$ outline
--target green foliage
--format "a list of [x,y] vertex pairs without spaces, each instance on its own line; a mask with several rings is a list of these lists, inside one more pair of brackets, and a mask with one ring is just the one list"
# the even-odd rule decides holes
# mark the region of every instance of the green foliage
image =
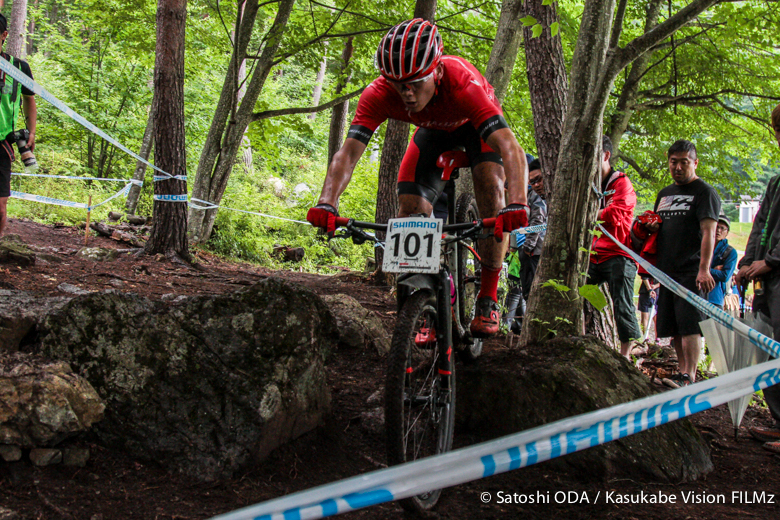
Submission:
[[578,291],[581,296],[588,301],[600,312],[607,307],[608,303],[605,296],[601,290],[597,285],[587,284],[579,288]]

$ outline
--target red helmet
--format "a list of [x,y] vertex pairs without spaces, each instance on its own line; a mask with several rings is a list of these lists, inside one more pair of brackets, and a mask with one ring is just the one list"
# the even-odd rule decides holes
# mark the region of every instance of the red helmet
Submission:
[[429,22],[420,18],[402,22],[391,29],[382,39],[379,45],[376,56],[376,64],[382,75],[388,80],[400,82],[412,81],[424,78],[432,73],[441,60],[443,45],[436,26]]

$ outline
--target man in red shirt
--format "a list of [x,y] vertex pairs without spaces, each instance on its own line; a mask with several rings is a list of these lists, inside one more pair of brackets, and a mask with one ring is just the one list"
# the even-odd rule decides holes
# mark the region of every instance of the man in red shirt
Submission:
[[[482,266],[481,286],[471,332],[476,337],[485,337],[497,333],[500,320],[496,292],[506,244],[504,233],[528,225],[526,193],[528,174],[525,154],[506,123],[492,87],[473,65],[459,57],[442,55],[442,42],[435,25],[420,18],[403,22],[391,29],[381,40],[376,57],[381,76],[371,83],[362,94],[346,140],[331,162],[317,206],[309,210],[306,220],[328,232],[334,231],[339,198],[349,183],[356,164],[377,127],[388,118],[409,122],[418,127],[403,159],[398,178],[399,218],[415,214],[430,214],[445,185],[436,162],[441,153],[463,146],[471,162],[475,194],[480,214],[484,218],[497,217],[495,232],[496,241],[486,240],[480,243]],[[504,197],[505,180],[507,188],[507,204]]]
[[[630,340],[641,338],[641,333],[637,321],[633,305],[634,283],[638,269],[633,259],[605,234],[594,238],[588,273],[588,283],[594,284],[607,283],[614,306],[614,315],[623,357],[630,358]],[[633,217],[633,211],[636,204],[636,195],[631,182],[625,173],[616,171],[610,166],[612,144],[609,136],[604,136],[602,145],[603,157],[601,168],[601,190],[604,195],[601,200],[598,220],[603,222],[603,227],[619,241],[624,244],[628,243]]]

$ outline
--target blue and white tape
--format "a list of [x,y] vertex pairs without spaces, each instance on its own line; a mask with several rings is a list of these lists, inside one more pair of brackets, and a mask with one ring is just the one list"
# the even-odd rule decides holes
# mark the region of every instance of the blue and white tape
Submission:
[[661,394],[562,420],[495,440],[406,464],[362,475],[279,498],[214,517],[213,520],[262,520],[317,519],[377,504],[409,497],[524,467],[632,435],[720,405],[743,395],[780,383],[780,360],[775,360]]
[[280,217],[256,212],[232,208],[222,206],[197,198],[191,198],[189,206],[196,210],[201,210],[222,209],[260,216],[262,217],[296,223],[303,224],[309,224],[308,222]]
[[33,92],[63,112],[75,121],[94,133],[117,147],[137,160],[151,167],[162,174],[166,179],[173,176],[153,165],[123,145],[118,141],[74,111],[64,103],[50,93],[44,88],[6,60],[0,56],[0,70],[1,70],[16,80],[29,90]]
[[636,261],[651,275],[664,286],[719,323],[738,334],[742,335],[755,345],[775,357],[780,357],[780,343],[766,336],[751,328],[722,309],[712,304],[685,288],[623,244],[616,240],[604,227],[599,224],[600,230],[616,243],[619,247],[627,253]]
[[51,205],[55,205],[83,209],[89,211],[101,206],[118,197],[127,195],[134,183],[129,181],[128,184],[122,189],[107,199],[95,205],[91,206],[87,204],[70,201],[15,191],[11,190],[11,198],[13,198],[41,203]]
[[102,178],[59,175],[42,174],[20,173],[11,173],[12,176],[25,176],[30,177],[53,178],[57,179],[80,180],[98,181],[131,183],[139,186],[143,185],[143,181],[132,179]]
[[188,201],[188,197],[186,194],[180,195],[160,195],[156,194],[152,197],[154,201],[175,202],[182,202],[186,203]]
[[512,231],[512,233],[525,235],[529,234],[538,233],[545,230],[547,227],[546,223],[534,226],[530,226]]

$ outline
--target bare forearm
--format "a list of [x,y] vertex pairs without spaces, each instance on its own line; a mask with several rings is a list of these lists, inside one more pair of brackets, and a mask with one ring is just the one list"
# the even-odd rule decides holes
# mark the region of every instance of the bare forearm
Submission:
[[34,96],[23,96],[23,104],[26,126],[30,133],[34,134],[36,129],[37,123],[37,106],[36,101]]
[[319,200],[319,204],[329,204],[335,208],[338,208],[338,202],[340,197],[350,182],[354,169],[358,161],[366,147],[366,145],[354,139],[348,138],[343,146],[334,156],[329,167]]

